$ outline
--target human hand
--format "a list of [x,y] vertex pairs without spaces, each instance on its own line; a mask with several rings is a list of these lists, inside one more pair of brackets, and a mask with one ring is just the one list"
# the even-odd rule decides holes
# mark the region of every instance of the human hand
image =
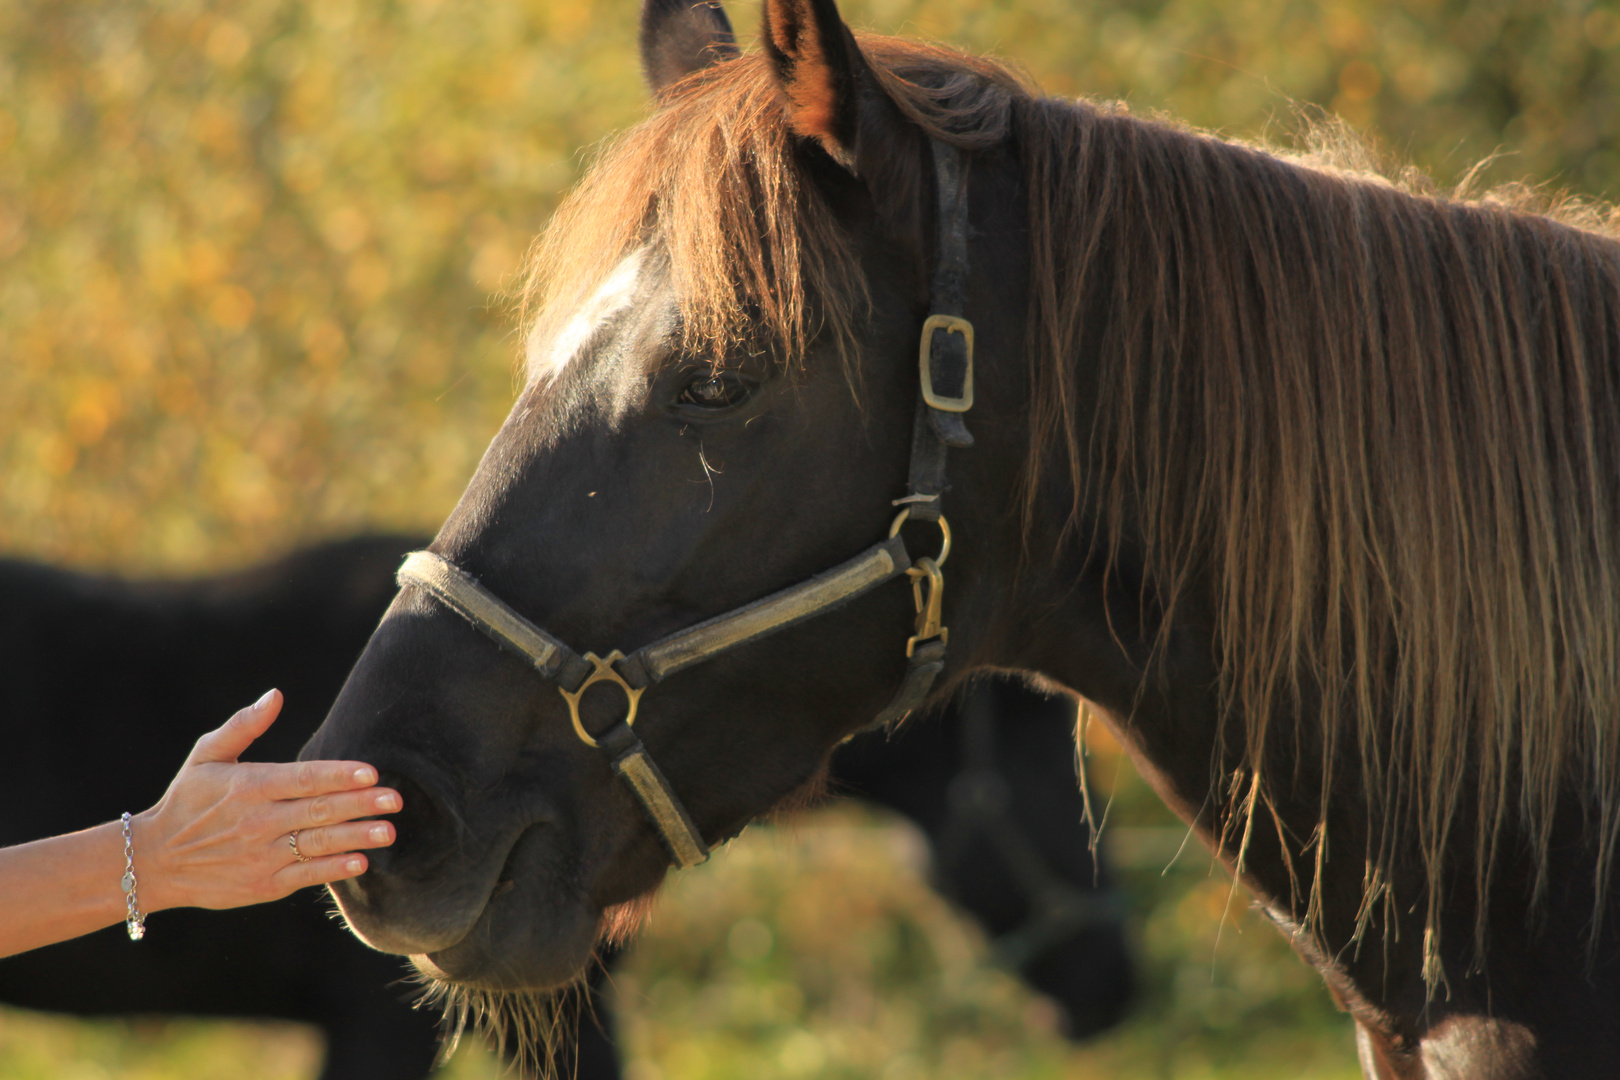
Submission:
[[[359,876],[369,864],[359,849],[386,847],[396,838],[392,823],[353,819],[400,810],[403,800],[397,791],[376,786],[377,771],[363,762],[310,761],[282,764],[241,763],[237,758],[267,729],[281,711],[282,695],[275,689],[199,740],[159,804],[132,819],[138,897],[144,913],[185,905],[220,909],[273,900],[304,887]],[[296,832],[297,849],[308,861],[298,862],[287,837]]]

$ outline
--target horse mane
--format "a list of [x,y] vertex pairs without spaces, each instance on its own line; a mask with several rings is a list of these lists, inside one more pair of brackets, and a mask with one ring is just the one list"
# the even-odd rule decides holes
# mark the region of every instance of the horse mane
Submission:
[[[1176,603],[1197,582],[1210,591],[1223,714],[1241,734],[1241,766],[1216,784],[1231,800],[1225,826],[1241,862],[1256,815],[1285,795],[1313,749],[1319,812],[1306,923],[1317,917],[1333,780],[1349,763],[1358,769],[1370,837],[1359,933],[1378,912],[1426,906],[1424,977],[1436,986],[1443,872],[1448,864],[1473,872],[1476,963],[1483,962],[1488,891],[1507,834],[1532,856],[1540,899],[1555,814],[1573,798],[1596,843],[1595,941],[1620,814],[1620,654],[1615,561],[1620,552],[1620,245],[1600,231],[1614,216],[1587,204],[1549,205],[1525,188],[1445,198],[1411,175],[1394,181],[1347,167],[1333,144],[1297,161],[1111,111],[1033,100],[1021,108],[1019,133],[1030,184],[1036,354],[1035,446],[1061,446],[1074,482],[1076,516],[1095,507],[1115,554],[1128,527],[1140,539],[1167,635]],[[1075,356],[1099,357],[1093,425],[1083,429]],[[1392,895],[1392,869],[1416,849],[1427,885],[1424,897]],[[1080,474],[1083,437],[1098,467],[1090,479]]]
[[[1534,859],[1540,896],[1555,813],[1572,802],[1591,829],[1600,918],[1620,817],[1620,620],[1615,559],[1620,547],[1620,255],[1611,211],[1519,189],[1441,194],[1418,175],[1378,176],[1358,140],[1331,129],[1302,155],[1235,143],[1107,105],[1040,98],[1005,66],[927,45],[864,35],[859,42],[886,93],[930,135],[976,149],[1007,140],[1027,171],[1031,273],[1031,439],[1024,483],[1032,513],[1040,478],[1056,470],[1072,490],[1071,530],[1093,529],[1111,566],[1128,540],[1142,544],[1164,644],[1179,603],[1197,587],[1212,601],[1224,739],[1239,767],[1215,778],[1240,867],[1254,821],[1310,769],[1321,799],[1306,922],[1317,917],[1333,782],[1359,784],[1369,829],[1366,892],[1356,934],[1397,902],[1389,882],[1417,850],[1428,894],[1398,897],[1401,910],[1426,904],[1425,976],[1435,985],[1444,866],[1470,867],[1477,897],[1475,956],[1484,958],[1487,892],[1506,836]],[[753,341],[792,361],[821,333],[852,340],[867,293],[852,249],[808,176],[767,62],[752,54],[686,78],[653,115],[608,145],[537,246],[522,298],[532,340],[545,338],[626,255],[656,232],[676,280],[686,347],[707,356]]]

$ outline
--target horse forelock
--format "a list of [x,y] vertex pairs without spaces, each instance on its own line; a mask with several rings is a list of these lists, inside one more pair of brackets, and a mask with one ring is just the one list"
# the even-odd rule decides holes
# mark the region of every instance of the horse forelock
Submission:
[[[705,68],[663,92],[655,113],[606,144],[534,248],[520,294],[528,379],[555,373],[588,340],[624,260],[645,247],[658,247],[678,300],[682,355],[719,360],[732,350],[766,351],[788,367],[801,363],[812,340],[828,340],[847,362],[868,302],[866,283],[852,239],[839,223],[809,171],[805,142],[790,126],[784,93],[764,56],[752,53]],[[984,118],[1002,111],[1016,78],[997,64],[926,44],[862,35],[859,40],[881,83],[900,108],[930,131],[969,145],[986,141]],[[896,205],[921,199],[921,192],[884,193]]]
[[762,348],[790,361],[799,359],[817,331],[850,339],[864,288],[853,250],[806,178],[768,65],[756,56],[744,56],[717,65],[665,92],[655,113],[607,144],[556,215],[535,250],[522,292],[530,376],[551,369],[553,358],[582,344],[626,259],[642,248],[657,247],[679,305],[680,351],[689,356],[720,358],[739,347]]
[[[1417,849],[1427,894],[1397,899],[1427,905],[1427,949],[1438,950],[1443,864],[1461,857],[1484,898],[1506,829],[1544,866],[1557,803],[1573,795],[1594,821],[1600,899],[1620,825],[1620,572],[1620,258],[1611,211],[1520,188],[1441,194],[1415,172],[1385,177],[1363,142],[1340,127],[1316,124],[1300,152],[1236,144],[1111,106],[1037,98],[1006,67],[931,46],[863,35],[859,40],[880,86],[927,134],[973,148],[1009,140],[1027,175],[1030,246],[1031,437],[1025,480],[1031,517],[1040,511],[1038,478],[1056,468],[1071,479],[1070,523],[1095,520],[1115,553],[1131,534],[1143,542],[1168,634],[1180,599],[1196,580],[1211,588],[1223,703],[1241,764],[1228,819],[1239,837],[1289,776],[1271,764],[1277,746],[1315,754],[1322,795],[1306,926],[1317,916],[1329,791],[1358,782],[1373,814],[1364,913],[1391,909],[1395,866]],[[666,93],[659,111],[607,146],[538,244],[522,294],[532,356],[561,356],[632,251],[658,243],[679,298],[683,351],[716,357],[746,341],[795,363],[818,334],[852,342],[867,293],[853,246],[809,177],[769,66],[754,54],[711,66]],[[1483,951],[1486,908],[1479,904],[1475,946]]]

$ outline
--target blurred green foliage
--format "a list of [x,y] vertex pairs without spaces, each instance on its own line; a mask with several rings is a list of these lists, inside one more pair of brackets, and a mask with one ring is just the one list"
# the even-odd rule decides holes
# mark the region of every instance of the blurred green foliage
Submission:
[[[13,0],[0,6],[0,550],[84,565],[187,572],[250,559],[316,536],[374,527],[432,528],[449,509],[512,398],[513,325],[496,295],[595,142],[643,114],[630,0]],[[1079,1051],[1058,1039],[1050,1009],[984,964],[984,944],[924,887],[911,833],[852,811],[833,811],[794,829],[759,829],[705,869],[676,878],[620,983],[635,1080],[741,1077],[1355,1076],[1348,1026],[1277,936],[1251,918],[1222,875],[1185,853],[1164,876],[1150,858],[1125,871],[1148,985],[1140,1015],[1119,1033]],[[1287,135],[1297,104],[1332,110],[1447,183],[1499,149],[1484,178],[1545,181],[1593,196],[1620,192],[1620,8],[1578,0],[928,0],[849,0],[845,12],[857,26],[940,39],[1017,59],[1051,92],[1119,98],[1237,136]],[[8,1077],[292,1077],[308,1075],[316,1051],[309,1034],[249,1025],[80,1024],[0,1012],[0,1073]],[[1106,755],[1099,783],[1118,770],[1116,822],[1164,830],[1169,819],[1127,768]],[[464,1050],[450,1070],[458,1080],[496,1076],[489,1058]],[[757,23],[757,6],[731,4],[745,38]]]

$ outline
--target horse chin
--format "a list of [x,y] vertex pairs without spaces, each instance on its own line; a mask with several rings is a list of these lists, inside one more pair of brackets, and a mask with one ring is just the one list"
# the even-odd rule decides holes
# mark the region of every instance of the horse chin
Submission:
[[409,957],[425,977],[472,989],[499,991],[543,991],[570,985],[586,970],[597,938],[602,906],[564,883],[572,879],[559,869],[573,860],[558,844],[556,831],[546,826],[528,826],[508,846],[491,845],[471,863],[440,870],[437,880],[425,884],[421,872],[405,872],[385,860],[362,877],[333,884],[330,889],[351,932],[377,950]]
[[464,939],[443,950],[410,955],[411,964],[425,977],[469,989],[508,992],[545,992],[561,990],[582,980],[594,953],[600,915],[585,905],[573,905],[570,910],[542,914],[523,902],[514,890],[493,898]]

